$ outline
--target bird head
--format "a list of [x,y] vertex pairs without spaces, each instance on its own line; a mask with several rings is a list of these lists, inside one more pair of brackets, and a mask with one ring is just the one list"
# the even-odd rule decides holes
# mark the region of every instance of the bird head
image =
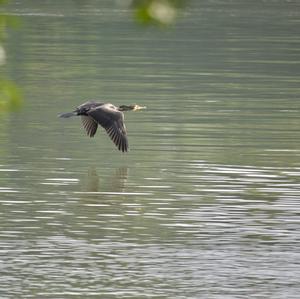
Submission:
[[140,106],[135,104],[133,105],[122,105],[118,107],[118,110],[121,111],[135,111],[143,109],[147,109],[146,108],[145,106]]

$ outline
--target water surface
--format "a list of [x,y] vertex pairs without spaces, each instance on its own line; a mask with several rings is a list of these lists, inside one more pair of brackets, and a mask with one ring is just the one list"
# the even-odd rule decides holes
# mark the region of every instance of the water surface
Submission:
[[[298,298],[300,273],[299,254],[300,143],[299,39],[297,29],[299,22],[299,3],[291,1],[219,1],[193,2],[173,28],[165,30],[140,27],[132,19],[130,12],[110,1],[84,1],[46,1],[38,4],[30,0],[23,2],[11,1],[8,12],[22,19],[22,28],[9,33],[7,44],[9,75],[23,88],[25,104],[21,112],[1,116],[0,131],[0,295],[4,298]],[[146,111],[126,113],[130,150],[128,154],[119,153],[104,132],[99,131],[94,139],[86,137],[78,119],[59,120],[56,114],[71,110],[88,98],[118,104],[136,104],[148,106]]]

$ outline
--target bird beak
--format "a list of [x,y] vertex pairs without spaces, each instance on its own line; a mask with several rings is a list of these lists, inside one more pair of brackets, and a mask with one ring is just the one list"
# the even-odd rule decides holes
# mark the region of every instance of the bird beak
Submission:
[[133,110],[135,111],[143,109],[146,109],[148,107],[144,106],[135,105],[134,109]]

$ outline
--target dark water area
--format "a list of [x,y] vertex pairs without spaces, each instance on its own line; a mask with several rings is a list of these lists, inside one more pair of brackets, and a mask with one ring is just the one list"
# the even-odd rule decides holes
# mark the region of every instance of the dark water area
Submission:
[[[10,30],[6,41],[7,69],[10,76],[23,90],[24,106],[19,113],[0,114],[0,298],[299,298],[300,264],[299,244],[300,182],[300,74],[299,3],[295,1],[192,1],[173,27],[166,29],[138,26],[127,8],[112,1],[28,1],[10,1],[7,12],[20,18],[22,25],[16,30]],[[135,103],[148,108],[138,112],[125,112],[130,152],[124,155],[116,149],[103,130],[99,130],[94,138],[86,137],[79,118],[59,119],[57,114],[71,110],[90,98],[119,105]]]

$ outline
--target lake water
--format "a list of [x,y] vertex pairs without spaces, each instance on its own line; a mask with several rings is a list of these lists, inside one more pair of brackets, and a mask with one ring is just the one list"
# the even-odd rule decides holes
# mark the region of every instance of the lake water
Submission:
[[[141,26],[135,23],[129,10],[113,1],[12,1],[6,10],[11,14],[18,16],[23,24],[19,29],[10,31],[6,42],[8,74],[23,90],[25,104],[20,112],[0,115],[0,298],[163,298],[299,298],[300,288],[300,220],[300,76],[299,2],[278,0],[268,1],[192,1],[174,26],[168,29]],[[79,118],[59,119],[57,114],[70,111],[89,98],[116,104],[137,104],[147,106],[148,110],[125,113],[130,152],[122,155],[102,130],[92,139],[85,135]]]

